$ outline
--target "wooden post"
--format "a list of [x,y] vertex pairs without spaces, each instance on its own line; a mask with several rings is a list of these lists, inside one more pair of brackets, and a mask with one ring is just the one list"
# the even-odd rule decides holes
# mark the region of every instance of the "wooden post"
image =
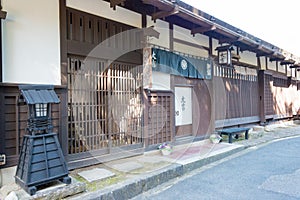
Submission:
[[[216,108],[215,99],[215,95],[216,87],[214,75],[214,64],[212,61],[212,63],[211,70],[212,68],[211,77],[211,84],[209,88],[210,93],[211,97],[211,120],[209,130],[210,130],[209,132],[213,133],[215,130],[215,126],[216,118],[215,114],[216,111],[215,106]],[[212,58],[213,52],[213,46],[212,37],[209,37],[209,57]]]
[[173,51],[174,49],[174,25],[171,23],[169,23],[169,47],[170,51]]
[[[61,144],[68,144],[68,103],[67,96],[68,92],[67,87],[68,82],[67,77],[67,65],[68,61],[67,54],[67,23],[66,0],[60,0],[59,3],[60,34],[60,44],[61,52],[60,50],[61,62],[61,83],[62,87],[59,90],[61,91],[60,96],[61,101],[60,106],[60,114],[59,119],[60,117],[59,128],[59,139]],[[68,145],[61,145],[62,147],[62,151],[65,156],[68,155]]]
[[259,70],[258,77],[259,96],[259,111],[260,119],[260,123],[263,124],[266,122],[265,115],[266,117],[265,112],[265,100],[264,102],[265,97],[264,93],[265,89],[265,82],[264,78],[265,74],[264,72],[266,71],[262,70]]
[[68,84],[67,75],[67,65],[68,61],[67,54],[67,21],[66,0],[60,0],[59,3],[59,16],[60,22],[59,20],[60,26],[60,44],[61,68],[61,83],[62,85],[66,85]]

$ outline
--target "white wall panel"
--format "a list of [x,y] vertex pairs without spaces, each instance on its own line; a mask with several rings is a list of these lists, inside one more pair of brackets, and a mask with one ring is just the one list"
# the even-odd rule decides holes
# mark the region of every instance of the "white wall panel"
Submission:
[[60,85],[61,81],[60,76],[61,72],[60,68],[59,17],[59,1],[49,0],[3,0],[3,9],[8,12],[7,19],[3,21],[3,82],[12,83],[27,83]]
[[170,74],[163,73],[154,71],[152,73],[152,88],[150,89],[157,90],[171,90],[170,81],[171,83],[170,78]]
[[240,62],[249,63],[247,64],[257,65],[257,58],[255,53],[248,51],[242,51],[244,52],[240,52]]
[[169,25],[167,22],[160,20],[156,20],[156,22],[153,21],[150,16],[147,16],[147,27],[154,26],[154,30],[158,31],[160,33],[159,38],[160,39],[157,39],[153,37],[149,37],[148,42],[152,44],[156,45],[169,49],[170,45],[169,44],[170,36],[169,38],[170,33],[169,29]]

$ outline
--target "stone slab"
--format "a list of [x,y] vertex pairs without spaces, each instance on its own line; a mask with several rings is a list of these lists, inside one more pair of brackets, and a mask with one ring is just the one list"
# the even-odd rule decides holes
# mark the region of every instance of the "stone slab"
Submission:
[[263,132],[265,128],[266,127],[260,126],[253,126],[253,131],[256,132]]
[[108,170],[101,168],[94,168],[94,169],[83,171],[78,173],[78,175],[79,175],[89,182],[98,181],[115,176],[115,173],[112,172]]
[[2,177],[2,185],[7,185],[15,183],[15,179],[14,177],[16,173],[16,169],[17,167],[15,166],[13,167],[11,167],[0,169],[0,173],[1,173],[0,177]]
[[164,161],[166,161],[166,159],[164,157],[160,156],[145,156],[138,159],[139,162],[154,164],[160,163]]
[[140,169],[144,167],[143,165],[137,162],[126,162],[124,163],[117,164],[110,166],[114,169],[118,171],[125,172],[125,173],[130,172],[135,170]]

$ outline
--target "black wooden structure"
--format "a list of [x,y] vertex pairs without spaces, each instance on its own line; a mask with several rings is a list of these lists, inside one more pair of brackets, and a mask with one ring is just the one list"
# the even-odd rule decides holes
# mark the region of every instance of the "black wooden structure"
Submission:
[[68,176],[68,169],[58,140],[57,133],[52,132],[53,127],[51,121],[51,104],[60,102],[54,90],[53,86],[31,86],[20,86],[19,88],[21,91],[20,101],[28,103],[29,111],[29,115],[27,129],[27,134],[24,136],[15,178],[16,183],[17,183],[31,195],[34,195],[37,189],[37,186],[51,182],[55,180],[59,180],[67,184],[71,183],[71,179]]

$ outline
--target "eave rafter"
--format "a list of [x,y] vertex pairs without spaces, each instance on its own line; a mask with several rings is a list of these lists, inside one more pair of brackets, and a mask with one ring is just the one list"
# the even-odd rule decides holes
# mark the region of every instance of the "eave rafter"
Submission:
[[242,37],[235,37],[231,38],[220,38],[219,41],[220,45],[221,44],[225,43],[232,44],[236,42],[240,42],[244,40],[244,38]]
[[279,52],[274,52],[273,54],[269,55],[270,59],[268,60],[273,61],[283,61],[285,59],[285,55],[284,57],[283,55],[278,53]]
[[179,7],[180,6],[176,5],[175,6],[172,10],[166,11],[159,11],[155,13],[152,14],[152,20],[155,21],[158,19],[166,18],[166,17],[177,14],[178,12],[179,14]]
[[215,25],[212,25],[208,27],[198,27],[191,30],[191,34],[194,35],[198,33],[202,34],[206,32],[212,31],[217,29]]
[[110,0],[110,7],[114,9],[112,10],[116,10],[116,6],[119,5],[124,6],[126,0]]
[[300,63],[296,63],[298,64],[294,64],[289,67],[291,68],[296,68],[297,70],[300,69]]
[[6,19],[7,13],[6,11],[1,10],[0,13],[0,19]]
[[282,60],[280,63],[280,65],[290,65],[295,63],[295,60],[289,59],[285,60]]

